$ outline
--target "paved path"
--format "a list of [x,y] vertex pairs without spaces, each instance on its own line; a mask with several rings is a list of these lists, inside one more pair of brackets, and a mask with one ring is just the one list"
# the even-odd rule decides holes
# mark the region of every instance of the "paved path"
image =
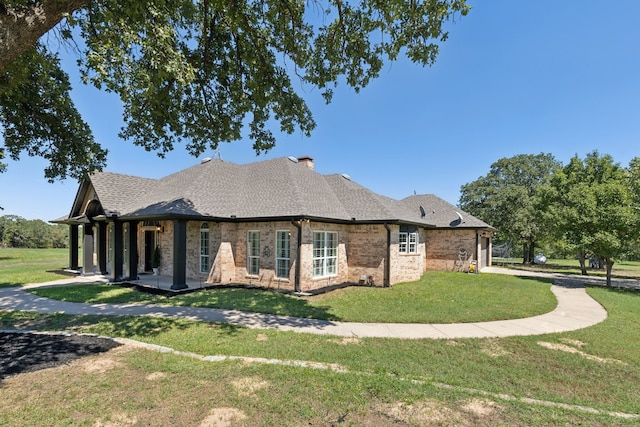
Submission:
[[530,273],[497,268],[491,268],[484,271],[509,274],[554,277],[554,284],[551,288],[558,301],[557,309],[545,314],[523,319],[455,324],[417,324],[340,322],[298,318],[220,309],[133,304],[93,304],[65,302],[39,297],[24,291],[25,288],[40,286],[56,286],[97,281],[95,277],[67,279],[45,284],[30,285],[20,288],[0,288],[0,309],[20,310],[50,314],[58,312],[77,315],[149,316],[183,318],[200,321],[229,323],[254,328],[271,328],[286,331],[345,336],[417,339],[428,338],[436,339],[481,338],[536,335],[571,331],[588,327],[607,319],[607,311],[586,293],[584,286],[569,276]]

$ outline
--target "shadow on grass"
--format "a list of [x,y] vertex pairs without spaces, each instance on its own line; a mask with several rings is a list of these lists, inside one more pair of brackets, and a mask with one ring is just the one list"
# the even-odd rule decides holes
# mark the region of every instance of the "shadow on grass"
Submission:
[[[239,287],[230,287],[220,288],[214,287],[177,295],[163,295],[166,299],[166,303],[172,305],[235,310],[241,311],[311,319],[338,321],[342,318],[330,313],[330,306],[313,306],[306,300],[284,293],[266,289],[254,288],[250,289]],[[142,288],[135,288],[142,293],[147,291]]]

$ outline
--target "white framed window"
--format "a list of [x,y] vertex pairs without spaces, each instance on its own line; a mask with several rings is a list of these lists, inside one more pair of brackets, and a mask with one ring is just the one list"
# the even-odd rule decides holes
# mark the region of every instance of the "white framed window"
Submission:
[[199,273],[208,273],[210,265],[210,243],[209,238],[210,236],[208,223],[202,223],[200,230],[200,242]]
[[248,231],[247,244],[247,273],[251,275],[259,275],[260,251],[260,231]]
[[399,232],[399,253],[406,253],[410,254],[417,253],[418,241],[418,232]]
[[278,230],[276,233],[276,277],[281,278],[289,278],[290,264],[290,231],[286,230]]
[[318,278],[331,276],[335,276],[337,273],[337,258],[338,236],[337,232],[313,232],[313,277]]

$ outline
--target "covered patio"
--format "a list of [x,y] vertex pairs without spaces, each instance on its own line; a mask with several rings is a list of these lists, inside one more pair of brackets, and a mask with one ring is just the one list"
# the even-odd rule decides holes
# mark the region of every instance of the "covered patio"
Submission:
[[178,289],[172,288],[174,281],[173,277],[168,275],[139,274],[136,280],[128,279],[121,282],[138,286],[143,288],[147,288],[169,293],[178,294],[205,288],[212,286],[203,281],[195,280],[186,280],[186,287]]

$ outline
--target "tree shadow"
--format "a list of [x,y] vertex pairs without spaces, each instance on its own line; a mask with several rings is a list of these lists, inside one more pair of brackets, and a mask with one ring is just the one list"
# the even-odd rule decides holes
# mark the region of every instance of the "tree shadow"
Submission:
[[208,307],[235,310],[249,312],[302,318],[334,321],[338,321],[342,319],[331,313],[329,306],[313,306],[308,300],[300,298],[281,292],[260,288],[248,289],[244,287],[211,287],[198,292],[172,297],[180,300],[180,305],[199,307]]

